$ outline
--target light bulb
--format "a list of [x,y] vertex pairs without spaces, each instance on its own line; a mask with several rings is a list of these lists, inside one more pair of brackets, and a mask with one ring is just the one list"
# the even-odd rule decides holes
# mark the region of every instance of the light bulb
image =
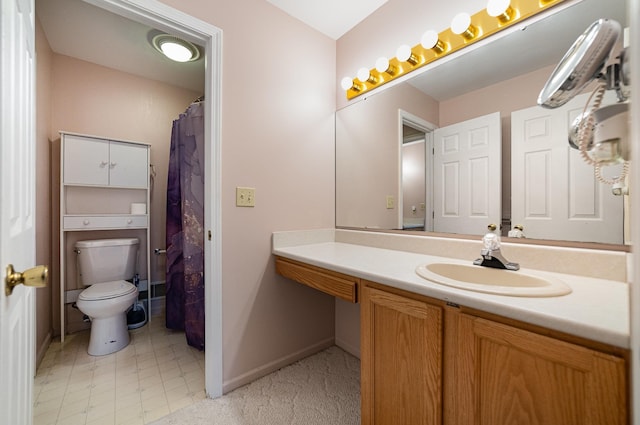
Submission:
[[357,77],[360,81],[364,83],[368,81],[370,76],[370,72],[367,68],[363,67],[359,69],[357,73]]
[[447,48],[444,44],[439,38],[438,33],[432,30],[427,30],[423,35],[421,39],[421,44],[423,48],[428,49],[432,49],[438,53],[442,53]]
[[181,44],[175,42],[167,41],[161,44],[160,47],[163,53],[169,58],[175,61],[180,62],[186,62],[192,59],[193,55],[191,51],[186,47]]
[[427,30],[423,35],[421,39],[421,45],[426,49],[430,49],[434,47],[437,43],[438,41],[438,35],[435,31],[431,30]]
[[397,49],[396,54],[397,59],[401,62],[404,62],[408,60],[411,56],[411,50],[410,46],[406,45],[402,45]]
[[397,50],[396,55],[397,59],[401,62],[407,62],[414,66],[418,64],[421,59],[414,54],[411,49],[408,45],[401,45]]
[[489,16],[498,18],[501,22],[505,22],[511,19],[513,14],[513,10],[510,5],[511,1],[509,0],[488,0],[486,9]]
[[472,39],[475,35],[475,28],[471,24],[471,16],[467,13],[463,12],[456,15],[453,19],[451,25],[451,29],[454,34],[461,35],[467,39]]
[[341,81],[341,86],[344,91],[351,89],[353,85],[353,81],[352,78],[348,77],[344,77]]
[[389,68],[389,60],[385,57],[381,57],[377,59],[375,67],[378,72],[381,73],[386,72]]

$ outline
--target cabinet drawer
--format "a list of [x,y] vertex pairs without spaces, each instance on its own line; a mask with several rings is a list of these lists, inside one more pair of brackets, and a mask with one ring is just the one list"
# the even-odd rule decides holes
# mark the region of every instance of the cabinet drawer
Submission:
[[147,227],[148,221],[148,217],[145,215],[119,215],[117,216],[65,216],[63,219],[63,226],[65,230],[79,230],[84,229],[88,230],[103,229],[132,228],[143,228]]
[[292,260],[276,257],[276,271],[281,275],[331,295],[353,303],[358,303],[357,291],[359,279],[351,276],[327,270],[306,264],[296,262]]

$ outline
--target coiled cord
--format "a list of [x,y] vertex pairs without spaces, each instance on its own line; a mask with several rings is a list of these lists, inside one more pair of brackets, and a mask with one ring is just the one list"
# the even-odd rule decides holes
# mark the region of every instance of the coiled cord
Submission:
[[581,122],[578,131],[578,144],[581,157],[588,164],[594,166],[595,177],[601,182],[605,184],[612,185],[622,182],[625,180],[629,170],[629,165],[628,161],[623,161],[621,175],[610,179],[606,178],[602,175],[601,164],[591,157],[587,148],[593,134],[595,119],[593,112],[599,108],[602,102],[606,89],[606,85],[601,82],[591,94],[585,105],[583,112],[583,117],[587,110],[592,99],[595,99],[586,119]]

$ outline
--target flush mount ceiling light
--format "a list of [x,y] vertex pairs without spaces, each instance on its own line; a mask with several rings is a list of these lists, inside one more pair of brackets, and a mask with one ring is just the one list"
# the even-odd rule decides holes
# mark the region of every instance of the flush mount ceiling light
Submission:
[[152,46],[158,51],[170,59],[177,62],[188,62],[197,60],[200,56],[199,49],[193,44],[187,41],[171,35],[163,33],[158,33],[152,36],[151,41]]

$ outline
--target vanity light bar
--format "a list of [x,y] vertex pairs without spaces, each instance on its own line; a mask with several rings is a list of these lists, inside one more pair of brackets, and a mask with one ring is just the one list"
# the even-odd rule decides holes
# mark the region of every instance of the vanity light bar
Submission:
[[[353,79],[345,77],[340,84],[345,91],[347,99],[352,99],[384,84],[422,67],[438,59],[461,49],[512,25],[522,21],[567,0],[490,0],[488,8],[474,14],[468,19],[466,14],[457,14],[452,23],[452,27],[438,33],[434,31],[427,31],[420,42],[412,48],[408,46],[401,46],[398,50],[397,57],[391,59],[379,58],[375,67],[367,72],[367,68],[361,68],[358,72],[358,77]],[[461,23],[465,23],[466,28],[460,28]]]

